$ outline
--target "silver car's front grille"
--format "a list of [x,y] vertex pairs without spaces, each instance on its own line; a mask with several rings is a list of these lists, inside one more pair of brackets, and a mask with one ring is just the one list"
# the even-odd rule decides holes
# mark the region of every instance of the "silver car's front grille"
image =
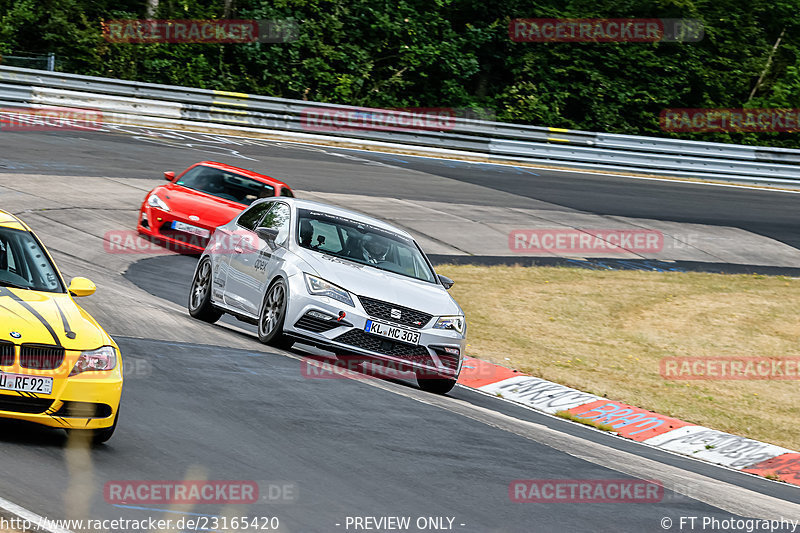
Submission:
[[423,346],[419,346],[398,342],[369,334],[359,329],[352,329],[333,339],[338,342],[377,353],[401,358],[413,362],[425,365],[432,366],[433,362],[427,349]]
[[370,298],[363,296],[358,296],[359,300],[368,314],[373,317],[416,328],[421,328],[427,324],[433,317],[432,315],[406,307],[375,299]]

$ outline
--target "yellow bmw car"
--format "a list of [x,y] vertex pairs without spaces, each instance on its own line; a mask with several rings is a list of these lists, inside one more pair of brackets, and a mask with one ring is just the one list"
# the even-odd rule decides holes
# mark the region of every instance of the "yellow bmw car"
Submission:
[[76,304],[73,298],[93,294],[97,288],[86,278],[74,278],[68,288],[49,254],[30,228],[15,216],[0,210],[0,417],[27,421],[82,434],[99,443],[107,441],[115,431],[123,383],[122,362],[118,346],[89,314]]

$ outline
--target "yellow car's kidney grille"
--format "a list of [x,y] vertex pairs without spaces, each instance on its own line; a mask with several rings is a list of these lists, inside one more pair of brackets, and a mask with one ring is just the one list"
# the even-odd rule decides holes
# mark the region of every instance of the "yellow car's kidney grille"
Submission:
[[20,366],[24,368],[46,370],[51,370],[60,367],[64,360],[65,352],[64,347],[45,345],[22,344],[20,354]]
[[8,342],[0,341],[0,366],[11,366],[14,364],[15,356],[14,350],[15,346],[13,343]]

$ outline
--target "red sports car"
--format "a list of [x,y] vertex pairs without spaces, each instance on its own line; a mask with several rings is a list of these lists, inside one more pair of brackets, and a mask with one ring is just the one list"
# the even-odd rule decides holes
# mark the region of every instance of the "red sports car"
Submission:
[[140,234],[164,243],[168,248],[183,252],[202,253],[215,228],[226,223],[235,217],[256,199],[277,196],[294,197],[292,190],[283,182],[251,171],[212,161],[204,161],[194,164],[177,177],[174,172],[164,172],[165,179],[170,183],[156,187],[147,194],[141,206],[137,229]]

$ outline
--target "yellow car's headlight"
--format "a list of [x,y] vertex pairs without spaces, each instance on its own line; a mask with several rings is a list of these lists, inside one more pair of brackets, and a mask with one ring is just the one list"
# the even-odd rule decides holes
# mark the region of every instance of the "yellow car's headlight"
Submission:
[[116,350],[111,346],[104,346],[95,350],[87,351],[83,351],[71,372],[69,376],[74,376],[89,371],[106,371],[113,370],[117,364]]

